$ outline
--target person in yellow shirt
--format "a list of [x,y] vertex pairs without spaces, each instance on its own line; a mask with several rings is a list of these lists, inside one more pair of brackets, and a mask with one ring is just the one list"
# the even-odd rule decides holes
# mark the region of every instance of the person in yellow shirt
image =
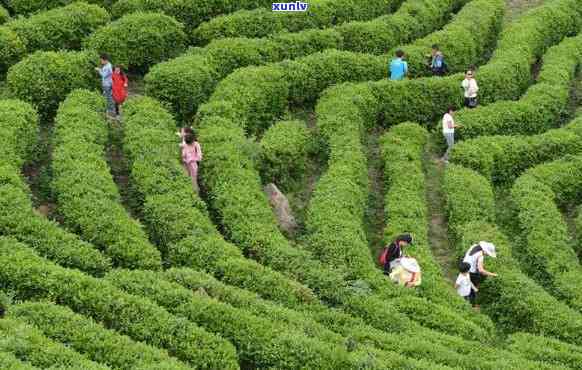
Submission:
[[402,257],[398,262],[392,270],[389,276],[391,280],[400,285],[406,287],[410,287],[410,288],[418,286],[421,284],[421,270],[419,265],[416,259],[408,257]]

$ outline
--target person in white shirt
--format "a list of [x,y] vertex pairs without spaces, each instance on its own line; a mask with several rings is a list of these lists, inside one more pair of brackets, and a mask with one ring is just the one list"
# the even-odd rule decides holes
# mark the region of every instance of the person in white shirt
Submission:
[[469,275],[472,283],[478,290],[482,281],[487,277],[494,277],[498,276],[498,274],[487,271],[484,266],[484,259],[486,255],[496,259],[496,249],[494,244],[484,241],[480,241],[479,243],[471,246],[464,256],[463,262],[469,264]]
[[459,268],[460,272],[456,280],[455,284],[455,288],[460,296],[471,303],[473,305],[475,304],[476,292],[478,292],[478,288],[471,282],[469,270],[470,270],[470,264],[465,262],[461,262]]
[[475,108],[478,103],[477,99],[477,95],[479,88],[477,82],[474,77],[474,73],[473,70],[468,70],[465,75],[465,79],[463,80],[461,85],[464,90],[464,103],[465,107],[470,108]]
[[460,125],[456,125],[453,118],[454,112],[454,107],[450,106],[447,111],[444,115],[442,121],[442,131],[446,141],[447,145],[447,149],[441,160],[448,164],[449,155],[454,145],[454,138],[455,128],[460,127]]

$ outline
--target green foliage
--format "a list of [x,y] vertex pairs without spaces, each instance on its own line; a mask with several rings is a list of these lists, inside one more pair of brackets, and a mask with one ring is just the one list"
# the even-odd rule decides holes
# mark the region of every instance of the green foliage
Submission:
[[[64,345],[53,341],[42,335],[40,331],[18,320],[10,318],[4,318],[0,320],[0,351],[14,354],[14,356],[33,365],[42,368],[60,368],[96,370],[105,370],[110,368],[88,360],[86,358]],[[7,368],[2,363],[2,368]]]
[[524,333],[517,333],[511,335],[508,340],[509,347],[512,351],[532,360],[541,361],[558,366],[565,366],[574,369],[582,369],[582,349],[581,347],[554,340],[546,337],[536,336]]
[[167,349],[169,353],[196,368],[209,368],[232,369],[238,368],[235,350],[228,342],[207,332],[186,320],[172,315],[147,299],[138,297],[122,292],[104,280],[90,277],[76,270],[65,269],[37,256],[27,247],[10,239],[2,238],[0,242],[0,258],[3,268],[0,272],[0,288],[13,290],[19,299],[42,298],[53,298],[56,303],[68,306],[77,313],[91,317],[107,326],[138,341],[142,341],[157,347]]
[[299,121],[281,121],[269,128],[265,133],[260,143],[263,178],[270,182],[274,182],[284,187],[292,183],[299,183],[305,171],[307,158],[310,148],[311,139],[309,131],[303,122]]
[[27,57],[9,69],[7,76],[7,85],[12,95],[24,101],[32,103],[38,111],[42,119],[50,118],[54,115],[60,102],[72,91],[79,88],[95,88],[100,84],[94,69],[98,56],[90,52],[43,52],[39,51]]
[[110,17],[106,10],[98,6],[88,4],[81,2],[76,2],[67,6],[39,13],[28,18],[18,18],[8,23],[6,27],[12,30],[18,35],[25,45],[28,53],[40,50],[57,50],[68,49],[73,50],[81,48],[82,41],[97,29],[109,22]]
[[123,65],[127,68],[140,71],[146,71],[153,65],[182,54],[185,49],[185,36],[182,25],[174,19],[166,15],[154,13],[138,13],[128,15],[101,28],[97,31],[86,41],[85,46],[99,53],[108,53],[113,63]]
[[74,313],[70,308],[48,303],[28,302],[10,307],[10,316],[37,328],[46,336],[54,340],[66,342],[69,347],[93,360],[117,369],[133,369],[148,366],[164,369],[190,369],[185,365],[180,363],[169,356],[167,352],[142,343],[134,341],[130,338],[105,328],[100,324],[87,317]]
[[104,250],[115,265],[134,268],[157,269],[161,267],[160,253],[149,241],[140,224],[129,216],[120,201],[120,196],[104,157],[104,151],[108,136],[108,127],[104,115],[104,99],[95,93],[79,90],[69,95],[60,108],[55,121],[53,164],[54,179],[52,184],[59,206],[59,211],[63,216],[67,225],[88,240]]
[[[15,14],[22,15],[27,15],[41,11],[45,11],[51,9],[65,6],[72,3],[78,2],[78,0],[6,0],[10,9],[12,9]],[[118,0],[82,0],[85,2],[108,8]]]
[[10,353],[0,350],[0,364],[2,364],[3,368],[7,370],[33,370],[38,368],[21,361],[12,353]]
[[10,17],[8,10],[6,10],[0,3],[0,26],[8,21],[9,21]]
[[17,34],[4,26],[0,26],[0,75],[4,75],[10,66],[18,62],[26,53],[26,48],[24,44]]

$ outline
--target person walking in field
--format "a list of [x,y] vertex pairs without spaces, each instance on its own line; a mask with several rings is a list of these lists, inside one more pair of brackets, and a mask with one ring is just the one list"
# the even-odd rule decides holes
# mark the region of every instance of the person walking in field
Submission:
[[465,79],[463,80],[461,85],[464,91],[464,106],[468,108],[475,108],[478,104],[477,95],[479,88],[472,69],[469,69],[465,75]]
[[439,46],[435,43],[432,47],[430,57],[430,68],[432,72],[433,76],[444,76],[447,70],[447,66],[445,61],[444,54],[440,50]]
[[399,285],[404,287],[411,288],[421,285],[421,270],[419,265],[416,259],[408,257],[404,257],[395,261],[399,261],[394,265],[394,267],[389,275],[391,280]]
[[406,61],[404,61],[404,52],[401,50],[397,50],[395,54],[396,58],[391,61],[389,67],[390,76],[390,80],[404,80],[408,72],[408,66]]
[[183,129],[182,131],[183,135],[181,144],[180,144],[182,160],[185,167],[186,167],[188,174],[191,178],[194,191],[198,193],[199,189],[197,177],[198,177],[198,164],[202,159],[202,152],[200,144],[199,144],[193,131],[191,130]]
[[[463,262],[469,264],[469,274],[471,282],[478,292],[481,282],[487,277],[494,277],[498,276],[498,274],[487,271],[484,264],[485,256],[496,258],[496,249],[494,244],[485,241],[481,241],[478,243],[471,246],[464,256]],[[476,297],[476,292],[473,298],[473,303],[474,307],[478,307],[474,304]]]
[[396,239],[384,248],[379,258],[379,263],[383,266],[384,274],[389,275],[392,269],[397,263],[396,261],[400,259],[405,256],[403,249],[405,247],[413,244],[413,238],[411,234],[407,233],[405,234],[399,235]]
[[101,67],[96,67],[95,69],[101,77],[101,81],[103,94],[106,99],[107,103],[107,113],[112,116],[114,115],[114,105],[112,93],[112,84],[113,86],[112,75],[113,75],[112,66],[109,60],[109,56],[106,54],[100,54],[100,61]]
[[450,153],[454,145],[455,128],[462,127],[459,125],[455,124],[454,117],[454,107],[450,106],[449,107],[443,117],[442,122],[442,131],[447,145],[447,149],[442,158],[441,159],[443,162],[448,163]]
[[466,262],[461,262],[459,268],[460,272],[457,278],[454,286],[460,296],[471,303],[473,306],[475,303],[475,299],[478,289],[473,283],[470,278],[470,272],[471,265]]
[[112,78],[112,97],[114,101],[115,107],[115,113],[118,118],[120,114],[120,107],[126,99],[128,94],[127,90],[128,84],[128,79],[120,65],[116,65],[113,71]]

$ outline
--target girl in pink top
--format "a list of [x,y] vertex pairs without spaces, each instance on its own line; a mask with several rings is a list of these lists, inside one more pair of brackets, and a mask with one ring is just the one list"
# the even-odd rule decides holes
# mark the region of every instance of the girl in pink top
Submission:
[[192,180],[192,184],[196,193],[199,189],[197,180],[198,170],[198,164],[202,159],[202,151],[200,145],[196,139],[195,133],[191,130],[182,130],[182,143],[180,144],[181,150],[182,160]]

